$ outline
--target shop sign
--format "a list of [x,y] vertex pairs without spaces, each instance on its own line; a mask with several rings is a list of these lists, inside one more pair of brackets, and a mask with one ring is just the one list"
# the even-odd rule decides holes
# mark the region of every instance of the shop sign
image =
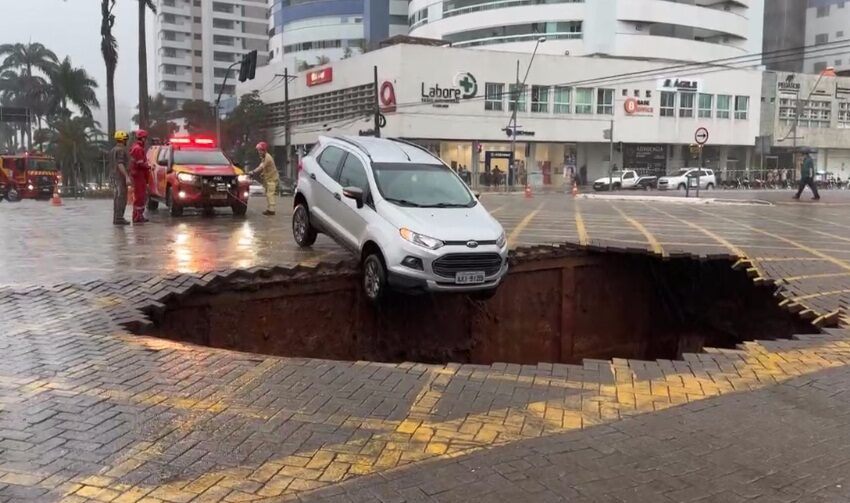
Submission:
[[477,81],[471,73],[465,72],[461,72],[456,75],[451,86],[441,86],[438,82],[433,85],[428,85],[424,82],[421,83],[421,99],[422,103],[427,103],[438,108],[447,108],[452,104],[458,104],[462,100],[473,98],[477,95],[478,87]]
[[624,109],[627,115],[633,116],[638,115],[653,115],[653,108],[651,105],[650,100],[644,99],[633,98],[629,97],[624,102]]
[[657,89],[661,91],[695,92],[702,92],[703,88],[703,82],[701,79],[681,78],[665,78],[657,80]]
[[791,94],[795,94],[799,93],[801,87],[799,82],[796,82],[794,74],[788,74],[784,80],[777,81],[777,91],[780,93]]
[[385,80],[381,85],[379,91],[380,108],[382,112],[387,113],[395,112],[397,108],[397,103],[393,83]]
[[333,78],[333,71],[332,67],[328,67],[320,70],[311,71],[307,73],[306,77],[306,81],[307,85],[311,87],[317,85],[328,83],[332,82]]
[[528,131],[517,128],[516,129],[509,127],[503,128],[503,130],[509,138],[513,136],[535,136],[535,131]]

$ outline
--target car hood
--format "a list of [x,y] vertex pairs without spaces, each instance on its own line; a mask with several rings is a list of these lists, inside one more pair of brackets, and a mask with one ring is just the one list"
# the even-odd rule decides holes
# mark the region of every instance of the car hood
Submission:
[[415,232],[445,241],[459,241],[476,240],[480,241],[495,240],[503,233],[503,228],[480,203],[471,208],[429,208],[401,207],[385,201],[379,201],[378,212],[392,224],[399,228],[405,227]]
[[242,170],[231,166],[218,166],[196,165],[174,165],[174,171],[178,173],[183,172],[199,175],[216,176],[232,176],[242,174]]

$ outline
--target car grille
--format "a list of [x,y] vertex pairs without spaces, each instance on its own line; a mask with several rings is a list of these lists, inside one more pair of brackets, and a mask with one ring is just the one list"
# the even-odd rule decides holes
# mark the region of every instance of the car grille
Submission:
[[502,263],[502,259],[500,255],[495,253],[464,253],[462,254],[449,254],[442,257],[433,262],[432,267],[434,273],[440,276],[448,278],[453,278],[457,272],[484,271],[486,276],[491,276],[497,273],[501,269]]

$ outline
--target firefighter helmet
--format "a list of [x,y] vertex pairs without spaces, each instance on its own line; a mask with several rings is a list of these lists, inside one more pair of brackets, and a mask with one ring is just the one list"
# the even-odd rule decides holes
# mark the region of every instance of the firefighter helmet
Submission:
[[140,129],[135,131],[135,136],[136,140],[140,140],[139,141],[147,139],[148,135],[147,131],[143,130],[144,129]]
[[268,151],[268,145],[266,142],[262,141],[256,145],[256,149],[259,150]]
[[119,130],[114,133],[114,139],[119,142],[123,142],[125,143],[128,141],[129,137],[128,133],[124,131]]

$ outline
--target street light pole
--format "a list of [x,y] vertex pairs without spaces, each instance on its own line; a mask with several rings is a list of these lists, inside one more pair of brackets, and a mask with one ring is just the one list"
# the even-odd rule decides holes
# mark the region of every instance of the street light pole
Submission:
[[511,118],[510,122],[511,126],[511,142],[510,161],[508,173],[506,179],[506,192],[513,185],[512,181],[516,171],[516,157],[515,153],[517,122],[517,110],[520,93],[524,93],[524,86],[537,51],[540,44],[546,42],[546,37],[542,36],[538,38],[533,51],[524,77],[521,83],[519,79],[520,67],[520,63],[517,59],[517,68],[515,90],[513,98],[513,104]]

